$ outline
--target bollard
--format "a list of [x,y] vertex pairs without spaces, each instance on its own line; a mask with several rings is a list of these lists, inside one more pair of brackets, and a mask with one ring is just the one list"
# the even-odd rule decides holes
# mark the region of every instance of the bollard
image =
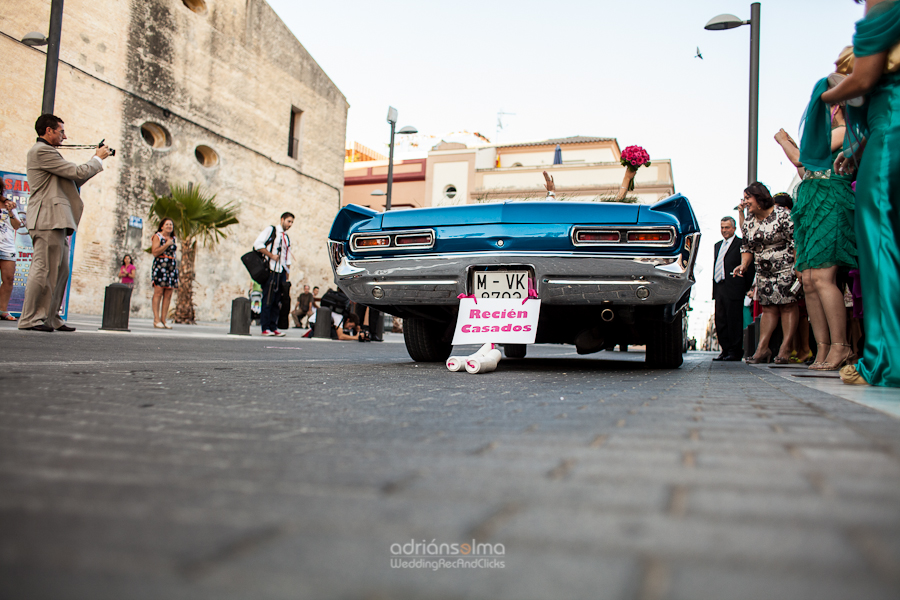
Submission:
[[290,326],[291,299],[290,295],[291,287],[291,281],[286,281],[281,291],[281,297],[282,297],[280,310],[277,323],[278,328],[282,330],[288,330]]
[[130,302],[132,289],[126,285],[119,283],[113,283],[106,287],[101,327],[98,329],[109,331],[122,331],[129,332],[129,324]]
[[382,312],[376,309],[369,307],[369,328],[371,340],[377,342],[383,342],[384,330],[384,317]]
[[316,312],[316,321],[314,325],[313,333],[312,337],[317,338],[331,339],[331,328],[333,324],[332,317],[332,312],[330,308],[319,307]]
[[251,309],[251,301],[247,298],[239,297],[234,299],[232,303],[231,324],[229,335],[250,335]]

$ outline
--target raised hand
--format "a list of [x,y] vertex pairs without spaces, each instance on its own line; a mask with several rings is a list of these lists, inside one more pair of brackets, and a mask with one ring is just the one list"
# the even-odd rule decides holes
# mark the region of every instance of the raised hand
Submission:
[[795,147],[798,147],[795,141],[791,137],[784,129],[780,129],[775,135],[775,141],[783,146],[789,144]]
[[543,175],[545,179],[545,186],[548,193],[555,192],[555,184],[552,176],[547,173],[549,172],[543,171]]

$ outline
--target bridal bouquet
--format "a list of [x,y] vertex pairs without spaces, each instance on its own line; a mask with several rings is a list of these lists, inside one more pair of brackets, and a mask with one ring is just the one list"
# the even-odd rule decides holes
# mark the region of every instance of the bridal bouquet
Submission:
[[[646,150],[639,146],[628,146],[621,152],[621,164],[627,167],[628,170],[636,173],[640,166],[650,166],[650,157]],[[634,191],[634,180],[632,176],[629,183],[628,191]]]

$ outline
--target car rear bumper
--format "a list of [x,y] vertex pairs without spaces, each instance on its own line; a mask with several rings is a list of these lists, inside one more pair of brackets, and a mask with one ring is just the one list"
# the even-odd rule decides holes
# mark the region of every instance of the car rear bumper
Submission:
[[470,293],[472,267],[528,267],[534,274],[534,285],[543,303],[558,305],[583,305],[609,303],[620,305],[667,305],[679,301],[694,282],[693,271],[700,234],[691,234],[685,242],[681,253],[674,256],[641,256],[592,253],[520,253],[498,252],[431,254],[403,257],[350,259],[336,246],[339,242],[330,241],[335,281],[351,300],[373,306],[455,305],[458,301],[457,295]]

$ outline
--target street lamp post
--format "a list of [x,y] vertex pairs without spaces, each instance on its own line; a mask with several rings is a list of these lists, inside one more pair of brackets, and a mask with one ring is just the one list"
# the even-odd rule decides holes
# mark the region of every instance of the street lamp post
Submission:
[[49,39],[36,32],[28,33],[22,40],[26,45],[33,46],[48,45],[45,69],[42,108],[42,114],[52,114],[54,110],[59,58],[59,53],[64,0],[52,0],[49,27]]
[[[391,200],[393,172],[393,162],[395,131],[395,126],[397,121],[398,113],[397,108],[389,107],[387,119],[391,127],[391,132],[389,152],[389,156],[388,173],[385,211],[391,210]],[[405,126],[395,133],[402,134],[413,134],[418,133],[417,129],[411,126]]]
[[748,162],[748,184],[757,181],[758,136],[759,86],[760,21],[760,2],[753,2],[751,6],[751,17],[750,21],[744,21],[731,14],[722,14],[711,19],[705,26],[705,30],[726,30],[749,24],[751,28],[750,69],[750,96],[749,119]]

